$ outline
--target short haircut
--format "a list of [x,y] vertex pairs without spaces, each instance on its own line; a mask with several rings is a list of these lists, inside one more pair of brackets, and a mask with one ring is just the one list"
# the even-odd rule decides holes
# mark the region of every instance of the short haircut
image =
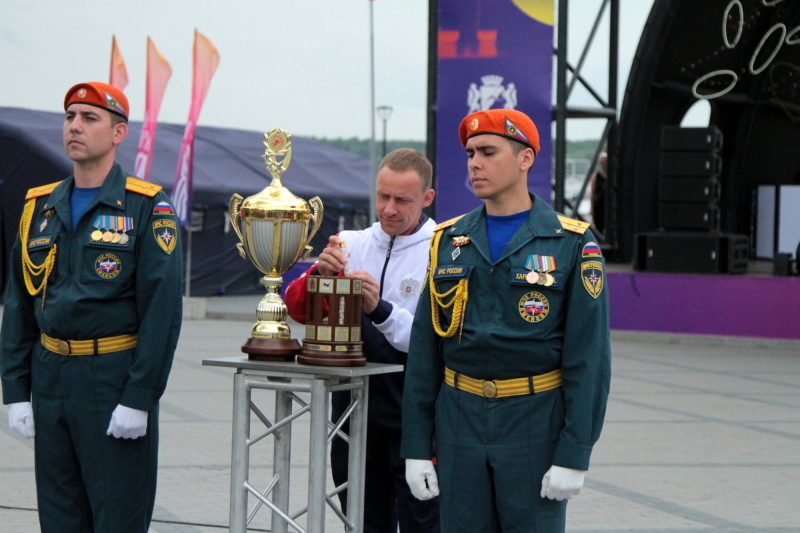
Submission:
[[391,152],[385,156],[381,162],[378,170],[387,167],[394,171],[402,172],[411,170],[417,172],[420,177],[421,187],[423,192],[431,188],[432,184],[433,169],[431,164],[427,157],[418,151],[410,148],[401,148]]
[[522,143],[509,139],[508,140],[508,141],[511,147],[514,156],[517,156],[523,150],[531,147]]
[[119,124],[127,124],[128,120],[120,115],[115,113],[110,113],[109,111],[109,114],[111,118],[111,123],[114,127]]

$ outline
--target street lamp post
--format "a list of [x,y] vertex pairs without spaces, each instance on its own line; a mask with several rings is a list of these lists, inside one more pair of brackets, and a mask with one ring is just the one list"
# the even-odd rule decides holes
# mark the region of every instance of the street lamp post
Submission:
[[382,119],[383,123],[383,145],[382,156],[385,157],[387,153],[387,123],[393,112],[393,107],[384,105],[382,106],[378,106],[377,109],[378,116]]

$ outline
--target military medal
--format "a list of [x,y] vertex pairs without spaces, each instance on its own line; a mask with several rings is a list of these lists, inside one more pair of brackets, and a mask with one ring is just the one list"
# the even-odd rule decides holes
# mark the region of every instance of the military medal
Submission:
[[546,287],[552,286],[555,282],[555,277],[547,273],[544,274],[545,279],[544,286],[548,286]]
[[98,216],[92,226],[96,228],[91,234],[91,240],[94,242],[102,242],[104,235],[104,231],[101,231],[106,228],[105,223],[105,217],[101,216]]
[[132,217],[121,217],[121,221],[120,228],[122,232],[120,236],[119,243],[123,245],[128,243],[129,237],[126,232],[132,230],[134,225]]
[[101,237],[102,242],[108,243],[112,241],[113,235],[113,234],[110,230],[106,230],[102,235],[102,239]]
[[535,284],[539,281],[539,276],[538,272],[534,271],[531,271],[527,273],[526,277],[526,281],[530,284]]
[[115,244],[119,243],[121,239],[121,234],[119,233],[114,233],[112,236],[111,242]]

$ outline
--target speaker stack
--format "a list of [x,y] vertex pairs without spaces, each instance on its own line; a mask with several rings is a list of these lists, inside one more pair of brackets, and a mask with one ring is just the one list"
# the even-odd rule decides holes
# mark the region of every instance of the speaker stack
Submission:
[[636,234],[634,266],[637,270],[694,273],[740,273],[746,270],[749,253],[749,241],[745,235],[720,233],[720,204],[721,190],[720,175],[722,167],[722,133],[717,127],[685,128],[678,126],[665,126],[662,130],[658,185],[657,232]]

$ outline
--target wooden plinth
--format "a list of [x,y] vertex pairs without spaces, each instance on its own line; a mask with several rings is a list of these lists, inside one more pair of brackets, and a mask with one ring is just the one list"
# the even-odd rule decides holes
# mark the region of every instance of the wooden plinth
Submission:
[[362,366],[366,365],[367,361],[360,349],[363,342],[347,343],[350,348],[357,346],[357,351],[350,350],[338,352],[334,350],[328,351],[312,350],[307,348],[304,340],[304,346],[297,358],[297,362],[302,364],[326,366]]
[[300,343],[295,339],[260,339],[250,337],[241,348],[242,352],[248,354],[248,358],[252,360],[271,361],[294,361],[301,348]]

